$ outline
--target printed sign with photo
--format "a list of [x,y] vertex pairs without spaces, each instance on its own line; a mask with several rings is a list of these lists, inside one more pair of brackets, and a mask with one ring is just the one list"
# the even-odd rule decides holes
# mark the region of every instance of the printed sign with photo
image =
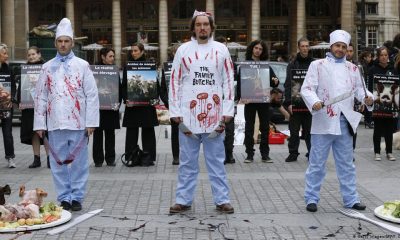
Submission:
[[34,108],[34,104],[35,92],[36,84],[39,78],[40,73],[42,65],[40,64],[35,64],[31,65],[21,65],[21,78],[20,85],[21,83],[20,92],[20,101],[19,108],[22,109],[30,109]]
[[266,103],[270,102],[270,89],[271,91],[270,82],[270,68],[267,62],[239,62],[240,76],[240,80],[241,102],[246,103]]
[[382,118],[393,118],[395,113],[397,113],[399,109],[398,103],[399,95],[399,75],[391,75],[389,76],[377,74],[373,76],[373,81],[374,85],[373,94],[375,98],[374,105],[373,113],[373,117]]
[[11,75],[9,74],[0,74],[0,110],[9,110],[12,108],[12,104],[11,97],[12,99],[11,92]]
[[301,96],[300,91],[306,75],[307,73],[307,69],[294,69],[292,70],[291,91],[291,97],[292,111],[295,112],[307,112],[309,111],[304,102]]
[[128,62],[126,67],[127,73],[126,72],[127,80],[127,106],[154,105],[154,100],[157,99],[158,101],[157,86],[157,77],[156,62]]
[[97,85],[99,97],[100,110],[113,110],[115,111],[119,109],[119,74],[118,67],[114,65],[91,65],[90,67],[93,73]]

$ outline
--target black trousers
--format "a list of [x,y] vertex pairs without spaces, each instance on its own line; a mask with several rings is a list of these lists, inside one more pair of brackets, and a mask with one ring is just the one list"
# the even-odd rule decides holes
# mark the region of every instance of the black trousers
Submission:
[[[116,153],[115,152],[115,130],[113,129],[106,129],[96,128],[93,134],[93,159],[95,164],[102,164],[105,160],[107,164],[110,164],[115,162]],[[103,131],[104,133],[104,146],[105,152],[103,149]]]
[[172,153],[174,160],[175,158],[179,159],[179,132],[178,123],[171,121],[171,141]]
[[397,118],[393,119],[394,118],[374,118],[374,128],[373,135],[374,149],[374,153],[380,153],[381,149],[380,150],[380,145],[381,137],[383,136],[385,140],[386,148],[386,153],[392,153],[393,136],[394,130],[394,125],[396,120],[397,122]]
[[311,135],[310,135],[312,119],[312,115],[308,112],[294,112],[292,116],[290,118],[289,123],[290,137],[288,143],[289,153],[292,154],[299,155],[298,149],[299,147],[300,141],[299,132],[301,128],[302,130],[302,134],[304,134],[304,138],[306,143],[306,145],[308,152],[310,152],[311,144]]
[[254,128],[256,113],[258,113],[260,125],[261,138],[260,147],[260,152],[262,157],[265,157],[269,155],[269,103],[251,103],[245,105],[244,109],[245,121],[246,121],[245,126],[245,141],[244,139],[246,149],[246,153],[250,156],[254,156],[254,137],[253,139],[254,132]]
[[225,124],[225,138],[224,143],[226,156],[231,155],[232,155],[234,146],[233,147],[234,141],[234,118],[232,118],[229,122]]
[[15,158],[14,149],[13,139],[12,130],[12,113],[11,116],[6,118],[2,118],[1,121],[2,130],[3,138],[5,153],[5,157],[6,159]]
[[[142,151],[149,154],[152,161],[156,161],[156,141],[154,127],[142,127],[141,137],[142,139]],[[138,145],[139,127],[131,127],[133,128],[128,127],[126,131],[126,135],[125,148],[126,157],[129,157],[129,153]]]

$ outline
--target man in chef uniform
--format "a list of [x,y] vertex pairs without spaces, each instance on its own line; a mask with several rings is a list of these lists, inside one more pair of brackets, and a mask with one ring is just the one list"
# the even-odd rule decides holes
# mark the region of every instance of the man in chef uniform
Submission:
[[[330,34],[330,52],[327,53],[326,58],[314,61],[310,65],[303,84],[301,88],[301,95],[312,115],[311,138],[311,149],[309,159],[309,164],[306,172],[305,181],[305,201],[307,205],[306,209],[311,212],[317,211],[317,205],[320,199],[320,188],[323,180],[326,174],[326,163],[331,146],[335,161],[337,176],[339,180],[344,207],[359,210],[363,210],[367,207],[360,202],[356,189],[356,181],[355,166],[353,163],[352,134],[354,134],[361,118],[361,114],[353,110],[354,102],[354,97],[366,105],[369,111],[372,111],[373,97],[371,93],[363,87],[359,72],[358,67],[350,62],[346,61],[346,51],[351,39],[350,34],[342,30],[336,30]],[[323,103],[334,98],[339,99],[344,93],[347,97],[335,103],[325,106]]]
[[51,149],[50,164],[58,200],[65,210],[80,211],[82,207],[89,173],[88,165],[89,165],[87,148],[88,138],[99,124],[99,105],[98,92],[95,80],[87,62],[75,56],[72,50],[74,45],[72,25],[69,19],[65,18],[60,21],[56,31],[55,44],[57,55],[52,59],[43,65],[36,87],[34,122],[34,129],[40,137],[45,138],[44,132],[48,130],[48,143]]
[[224,143],[224,123],[230,121],[234,114],[234,92],[233,88],[234,80],[233,64],[227,46],[212,39],[215,28],[213,17],[209,13],[195,11],[189,27],[192,32],[192,40],[179,47],[174,58],[171,74],[169,93],[169,100],[170,106],[169,111],[171,119],[180,125],[179,139],[180,153],[180,161],[176,194],[176,204],[170,208],[170,213],[179,213],[191,209],[199,171],[198,157],[201,143],[203,144],[203,149],[214,201],[217,211],[225,213],[233,213],[235,209],[230,205],[229,190],[224,163],[225,158]]

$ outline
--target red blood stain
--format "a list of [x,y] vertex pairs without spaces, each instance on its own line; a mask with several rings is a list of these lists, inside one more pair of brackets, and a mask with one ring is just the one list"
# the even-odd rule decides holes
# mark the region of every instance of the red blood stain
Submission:
[[207,117],[207,113],[201,113],[197,115],[197,119],[200,121],[202,121]]
[[78,100],[79,99],[76,99],[75,104],[76,109],[80,112],[80,104]]
[[201,100],[209,98],[208,97],[208,93],[200,93],[197,95],[197,99]]
[[209,103],[207,105],[207,110],[210,111],[212,107],[212,105],[213,104]]
[[218,105],[220,104],[220,99],[218,95],[216,94],[214,94],[212,98],[213,98],[214,102]]
[[328,106],[327,107],[327,113],[329,117],[332,117],[337,115],[335,114],[331,105],[330,105]]
[[47,87],[49,92],[52,93],[52,89],[51,88],[52,84],[52,80],[50,75],[47,75]]
[[72,99],[73,97],[74,99],[74,94],[76,90],[76,88],[72,85],[70,81],[67,77],[66,75],[64,79],[64,80],[69,93]]
[[192,109],[196,107],[197,103],[197,101],[196,100],[192,100],[190,103],[190,109]]

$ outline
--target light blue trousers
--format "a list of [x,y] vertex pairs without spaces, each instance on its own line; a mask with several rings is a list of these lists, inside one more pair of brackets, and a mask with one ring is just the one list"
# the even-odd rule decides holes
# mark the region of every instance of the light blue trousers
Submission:
[[336,172],[340,185],[340,189],[343,199],[344,207],[351,207],[356,203],[360,202],[356,189],[356,175],[355,166],[353,162],[353,138],[349,132],[347,122],[344,116],[341,116],[340,121],[342,135],[320,134],[312,134],[311,139],[311,149],[309,159],[309,165],[306,172],[305,179],[305,195],[304,195],[306,204],[314,203],[318,203],[320,199],[320,191],[321,185],[326,174],[326,163],[331,146],[335,160]]
[[[52,154],[50,154],[50,164],[56,191],[57,193],[57,200],[60,202],[65,201],[70,202],[74,200],[82,203],[84,199],[89,173],[89,169],[88,152],[87,141],[84,141],[84,145],[80,150],[72,163],[67,165],[58,165]],[[85,130],[55,130],[53,131],[49,131],[49,143],[51,147],[57,155],[60,160],[62,161],[66,160],[67,156],[74,150],[79,142],[85,134]]]
[[176,203],[189,206],[192,205],[195,190],[197,183],[197,178],[199,171],[199,163],[198,161],[200,146],[202,142],[205,160],[212,191],[214,203],[218,205],[230,202],[229,193],[229,188],[227,182],[226,172],[224,167],[225,153],[223,139],[224,141],[224,133],[214,138],[208,138],[208,134],[195,134],[200,139],[196,139],[185,135],[180,131],[179,132],[180,160],[178,174],[178,181],[176,193]]

